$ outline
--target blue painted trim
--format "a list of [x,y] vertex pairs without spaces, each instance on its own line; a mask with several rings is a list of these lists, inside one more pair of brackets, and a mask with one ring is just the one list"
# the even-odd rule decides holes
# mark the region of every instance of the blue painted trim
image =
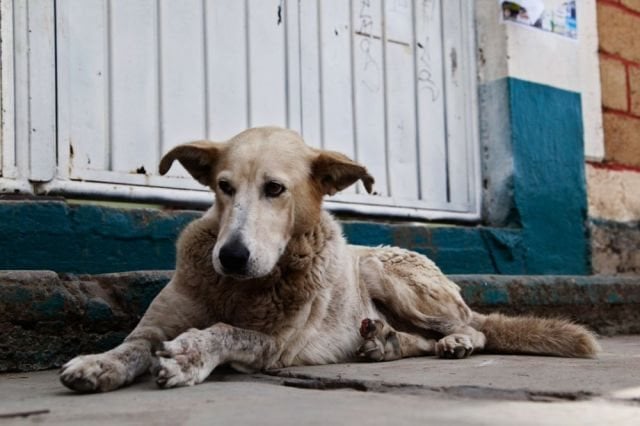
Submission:
[[350,243],[369,246],[386,245],[395,245],[414,250],[427,256],[433,260],[448,274],[476,273],[518,274],[524,270],[524,251],[520,229],[506,229],[466,227],[388,224],[354,221],[343,222],[344,232]]
[[[39,202],[0,202],[0,253],[0,269],[38,269],[77,273],[98,273],[158,269],[173,269],[175,265],[175,242],[181,230],[192,220],[200,216],[201,212],[164,212],[156,210],[125,210],[89,205],[71,205],[57,201]],[[515,274],[522,270],[524,263],[524,252],[519,230],[507,229],[452,227],[437,227],[421,225],[386,224],[371,222],[349,221],[343,223],[346,237],[354,244],[373,245],[397,245],[407,247],[430,256],[448,273],[502,273]]]
[[178,234],[189,222],[200,216],[201,212],[189,212],[167,213],[156,210],[126,210],[85,205],[69,205],[63,202],[40,201],[28,202],[5,202],[0,203],[0,269],[45,269],[61,272],[90,273],[173,268],[175,260],[175,242]]
[[523,238],[527,253],[525,269],[527,274],[588,274],[590,270],[587,227],[587,208],[581,103],[579,94],[547,86],[511,78],[509,84],[510,113],[514,170],[513,184],[514,204],[518,212],[523,232]]

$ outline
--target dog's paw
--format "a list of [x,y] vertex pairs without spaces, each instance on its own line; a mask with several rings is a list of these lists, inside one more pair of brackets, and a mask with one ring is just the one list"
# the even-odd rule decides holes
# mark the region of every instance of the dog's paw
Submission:
[[361,321],[361,324],[359,330],[360,335],[365,339],[372,339],[376,337],[381,334],[384,328],[384,324],[381,320],[375,319],[366,318]]
[[206,337],[205,332],[193,329],[182,334],[172,341],[163,343],[161,349],[156,352],[157,360],[157,365],[154,369],[157,385],[162,388],[169,388],[183,386],[191,386],[200,383],[206,379],[217,364],[215,354],[210,354],[205,351],[203,342]]
[[362,322],[359,330],[360,334],[365,340],[357,352],[359,357],[371,361],[380,361],[396,359],[401,357],[398,340],[395,332],[379,320],[366,318]]
[[474,348],[470,336],[463,334],[451,334],[439,340],[436,344],[436,355],[441,358],[454,359],[460,359],[470,356]]
[[60,371],[60,380],[67,388],[80,392],[104,392],[113,390],[127,383],[127,367],[118,359],[113,354],[105,353],[106,354],[85,355],[74,358],[65,364]]
[[359,357],[370,361],[384,361],[385,357],[385,350],[383,342],[379,339],[375,338],[365,340],[363,344],[359,348],[357,353]]

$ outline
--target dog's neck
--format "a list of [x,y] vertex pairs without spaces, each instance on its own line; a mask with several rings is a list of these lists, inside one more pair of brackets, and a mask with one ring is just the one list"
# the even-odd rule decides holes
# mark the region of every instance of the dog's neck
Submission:
[[312,262],[323,259],[322,253],[326,248],[328,242],[340,236],[340,231],[335,221],[329,213],[323,211],[321,218],[314,227],[296,236],[292,237],[278,263],[278,267],[284,272],[291,273],[307,273],[313,266]]

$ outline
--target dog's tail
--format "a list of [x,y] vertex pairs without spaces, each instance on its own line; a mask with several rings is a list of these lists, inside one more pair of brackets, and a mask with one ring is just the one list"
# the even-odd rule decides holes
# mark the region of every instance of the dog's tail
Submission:
[[477,328],[485,334],[486,338],[485,350],[489,352],[501,353],[550,355],[568,357],[581,357],[586,358],[595,357],[601,349],[594,335],[584,327],[565,320],[540,318],[529,316],[511,317],[500,314],[493,314],[486,316],[474,313],[474,321]]

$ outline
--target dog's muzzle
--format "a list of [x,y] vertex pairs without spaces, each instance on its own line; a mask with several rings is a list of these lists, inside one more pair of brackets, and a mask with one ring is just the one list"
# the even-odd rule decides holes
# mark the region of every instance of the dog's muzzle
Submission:
[[246,246],[242,243],[240,239],[234,239],[223,246],[219,252],[219,259],[225,273],[237,275],[242,275],[246,274],[248,261],[250,257],[250,253]]

